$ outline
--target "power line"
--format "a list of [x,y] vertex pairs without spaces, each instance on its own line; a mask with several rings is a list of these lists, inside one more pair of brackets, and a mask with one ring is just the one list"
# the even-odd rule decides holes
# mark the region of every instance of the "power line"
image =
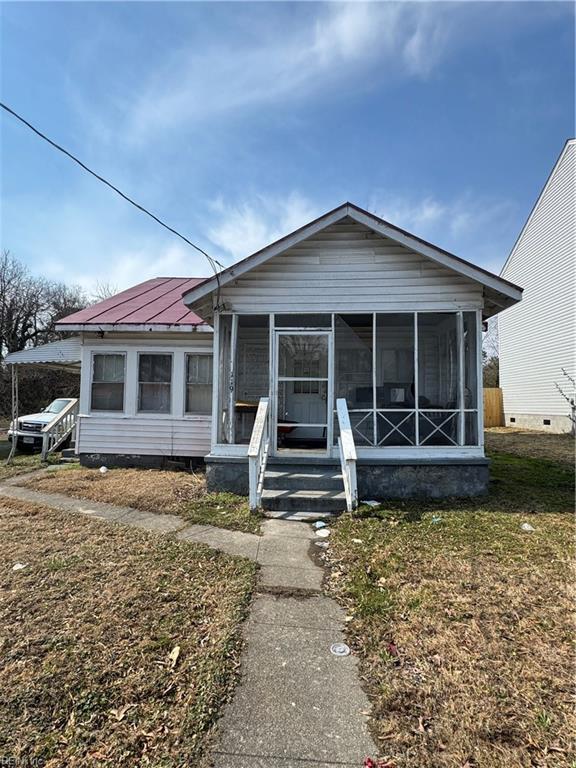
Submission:
[[212,257],[205,251],[175,229],[168,225],[157,216],[148,210],[124,193],[110,182],[90,168],[70,152],[51,139],[39,130],[24,118],[4,103],[0,102],[0,106],[44,140],[75,162],[83,169],[114,191],[132,205],[150,217],[164,228],[177,236],[193,248],[206,257],[217,278],[218,272],[217,266],[224,270],[224,266],[216,259]]

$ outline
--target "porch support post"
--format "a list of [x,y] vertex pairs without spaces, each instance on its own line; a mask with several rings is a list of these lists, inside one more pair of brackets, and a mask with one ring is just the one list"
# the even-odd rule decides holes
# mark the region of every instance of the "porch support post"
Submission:
[[373,446],[378,448],[378,425],[377,402],[377,374],[376,370],[377,362],[377,349],[376,345],[377,337],[377,316],[374,311],[372,314],[372,390],[373,412]]
[[414,325],[413,329],[414,337],[414,375],[415,423],[415,445],[419,446],[419,369],[418,346],[418,312],[413,312]]
[[233,313],[232,320],[230,351],[230,369],[228,387],[228,411],[229,415],[228,424],[228,444],[234,444],[235,434],[235,402],[236,364],[236,349],[238,325],[238,315]]
[[18,417],[19,407],[18,403],[19,399],[18,384],[18,364],[12,364],[11,369],[11,396],[12,400],[11,405],[12,427],[12,440],[9,454],[6,460],[7,465],[11,463],[16,450],[18,436],[13,433],[18,430]]
[[459,390],[458,401],[459,406],[458,437],[458,443],[460,446],[465,445],[465,418],[464,409],[465,403],[464,358],[464,341],[463,314],[461,310],[457,314],[457,328],[458,350],[458,386]]
[[484,414],[483,391],[483,370],[482,347],[482,310],[476,310],[476,326],[475,330],[476,334],[477,366],[477,418],[478,440],[478,444],[483,450],[484,444]]
[[218,429],[220,421],[220,417],[219,408],[220,404],[219,400],[220,380],[220,317],[218,312],[214,312],[213,328],[214,332],[213,341],[213,373],[212,406],[211,433],[211,449],[218,443],[219,439]]

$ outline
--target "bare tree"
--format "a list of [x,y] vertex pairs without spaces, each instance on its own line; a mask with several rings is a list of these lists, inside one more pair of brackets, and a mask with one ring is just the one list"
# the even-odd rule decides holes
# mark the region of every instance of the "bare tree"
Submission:
[[55,330],[55,323],[61,318],[86,306],[88,301],[81,288],[33,276],[26,267],[8,251],[4,251],[0,257],[0,362],[7,353],[55,340],[63,335]]
[[482,345],[483,373],[483,386],[488,387],[499,387],[499,343],[497,318],[489,318],[487,325],[487,329],[483,336]]
[[561,370],[564,377],[561,384],[555,381],[555,386],[557,390],[570,407],[570,412],[568,415],[572,423],[572,432],[576,432],[576,381],[563,367]]
[[112,297],[119,292],[118,286],[113,284],[108,281],[97,281],[94,289],[90,296],[91,299],[94,303],[102,301]]

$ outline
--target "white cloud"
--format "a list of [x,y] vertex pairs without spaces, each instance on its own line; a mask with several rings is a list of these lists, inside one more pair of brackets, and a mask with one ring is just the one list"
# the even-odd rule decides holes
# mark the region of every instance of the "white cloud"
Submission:
[[508,200],[497,198],[483,198],[468,193],[450,200],[443,200],[428,196],[421,198],[413,198],[375,194],[370,201],[370,210],[391,223],[450,251],[461,257],[472,261],[494,271],[499,271],[506,257],[510,246],[509,233],[514,231],[516,206]]
[[211,205],[215,215],[215,219],[207,234],[214,244],[228,253],[235,260],[245,257],[309,222],[322,213],[318,206],[297,193],[293,193],[285,197],[276,197],[265,195],[255,195],[249,200],[233,203],[220,198]]
[[239,34],[238,41],[228,39],[225,46],[211,46],[199,51],[194,46],[176,51],[168,57],[165,66],[152,76],[129,108],[128,128],[126,133],[135,144],[141,143],[164,129],[206,121],[214,116],[243,108],[275,103],[281,99],[304,98],[326,87],[341,86],[350,75],[370,67],[374,70],[362,83],[401,76],[426,77],[444,55],[450,32],[448,18],[441,5],[430,7],[420,3],[351,3],[326,3],[312,25],[303,22],[283,30],[281,35],[262,32],[263,42],[259,45]]

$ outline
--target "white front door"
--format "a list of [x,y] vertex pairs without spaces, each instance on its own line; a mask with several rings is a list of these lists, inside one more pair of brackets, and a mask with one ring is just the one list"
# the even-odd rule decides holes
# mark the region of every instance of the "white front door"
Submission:
[[313,331],[277,331],[275,348],[274,449],[276,454],[288,451],[306,453],[311,451],[327,454],[331,427],[329,421],[331,389],[331,332]]

